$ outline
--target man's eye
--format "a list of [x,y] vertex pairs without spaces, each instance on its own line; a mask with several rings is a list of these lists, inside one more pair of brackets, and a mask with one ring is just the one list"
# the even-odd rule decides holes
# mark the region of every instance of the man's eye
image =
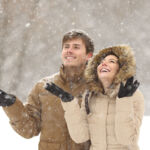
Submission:
[[69,46],[64,46],[64,48],[69,48]]
[[80,49],[80,47],[78,46],[74,46],[74,49]]

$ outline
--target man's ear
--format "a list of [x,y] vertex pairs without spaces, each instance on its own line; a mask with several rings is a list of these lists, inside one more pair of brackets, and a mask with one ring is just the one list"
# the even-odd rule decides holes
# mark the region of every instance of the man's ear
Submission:
[[92,51],[91,53],[90,51],[87,55],[87,60],[91,58],[93,55]]

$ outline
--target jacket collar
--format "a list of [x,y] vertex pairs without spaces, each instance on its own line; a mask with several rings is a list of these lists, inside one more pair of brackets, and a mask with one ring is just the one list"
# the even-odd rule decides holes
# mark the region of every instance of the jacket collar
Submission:
[[61,77],[63,82],[67,82],[78,83],[82,81],[83,80],[85,79],[83,79],[84,75],[84,68],[82,69],[79,68],[78,71],[74,72],[71,76],[69,72],[67,72],[69,73],[65,72],[65,69],[63,63],[62,66],[60,68],[60,77]]

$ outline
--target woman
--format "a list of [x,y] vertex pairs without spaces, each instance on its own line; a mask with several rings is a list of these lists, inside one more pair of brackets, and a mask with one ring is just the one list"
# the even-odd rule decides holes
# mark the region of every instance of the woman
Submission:
[[[90,150],[139,150],[137,143],[138,142],[139,130],[144,112],[144,99],[142,93],[136,88],[140,85],[137,81],[133,82],[133,76],[135,76],[135,61],[133,53],[130,47],[126,46],[115,46],[117,47],[112,47],[101,50],[89,63],[85,72],[85,77],[87,82],[88,88],[83,99],[81,108],[78,103],[78,99],[73,97],[69,93],[65,92],[61,89],[58,90],[58,88],[51,85],[47,85],[46,89],[50,91],[54,94],[58,96],[63,100],[62,104],[65,111],[65,117],[69,131],[70,135],[75,142],[80,143],[91,140]],[[58,95],[59,92],[62,95]]]

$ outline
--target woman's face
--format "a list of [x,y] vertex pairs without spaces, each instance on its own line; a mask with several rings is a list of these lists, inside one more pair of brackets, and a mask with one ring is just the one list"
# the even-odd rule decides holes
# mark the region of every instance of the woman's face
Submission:
[[119,68],[118,58],[114,55],[109,55],[107,56],[102,60],[97,68],[98,79],[101,81],[106,80],[110,82],[112,82],[114,78],[118,72]]

